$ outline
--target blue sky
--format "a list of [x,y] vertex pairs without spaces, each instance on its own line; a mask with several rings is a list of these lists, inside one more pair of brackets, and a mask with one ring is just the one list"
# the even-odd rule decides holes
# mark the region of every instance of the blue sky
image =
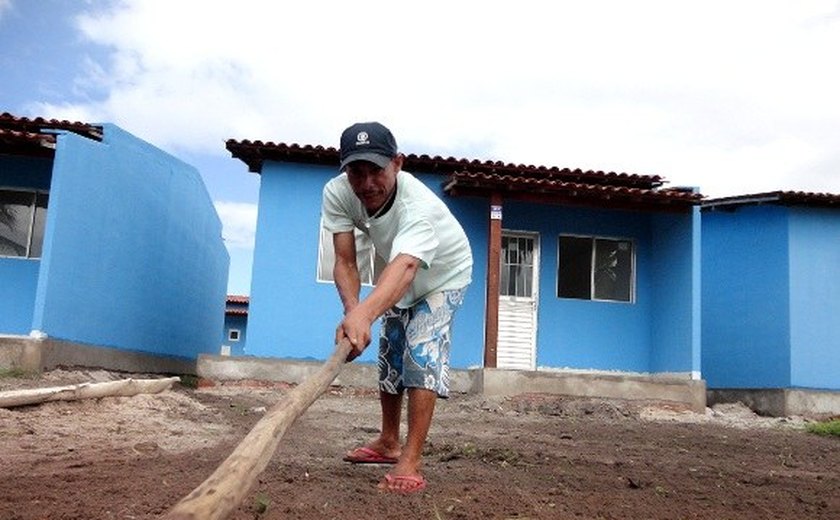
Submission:
[[840,69],[836,64],[840,41],[840,3],[836,0],[640,1],[536,2],[428,0],[414,3],[309,0],[305,2],[185,0],[164,3],[158,0],[0,0],[0,110],[23,116],[114,123],[199,168],[222,219],[231,262],[229,293],[248,294],[259,179],[223,148],[227,138],[336,146],[340,130],[356,120],[379,120],[392,127],[404,152],[664,176],[672,186],[696,186],[709,197],[787,190],[840,193]]

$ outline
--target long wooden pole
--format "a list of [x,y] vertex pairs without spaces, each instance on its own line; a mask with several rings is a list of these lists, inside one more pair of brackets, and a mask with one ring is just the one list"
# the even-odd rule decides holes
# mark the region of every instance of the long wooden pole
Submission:
[[318,372],[290,391],[263,416],[223,463],[198,487],[166,513],[162,518],[166,520],[218,520],[227,518],[241,503],[251,490],[258,477],[266,467],[288,427],[325,391],[340,372],[351,349],[349,342],[343,340],[336,347],[334,352]]
[[132,396],[143,393],[155,394],[171,388],[174,383],[178,381],[179,377],[171,377],[162,379],[128,379],[97,383],[83,383],[67,386],[8,391],[0,392],[0,408],[8,408],[62,400],[64,401],[119,396]]

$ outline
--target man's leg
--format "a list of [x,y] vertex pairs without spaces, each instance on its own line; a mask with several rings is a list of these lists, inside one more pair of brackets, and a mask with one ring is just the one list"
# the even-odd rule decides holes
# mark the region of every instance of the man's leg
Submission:
[[[383,316],[380,335],[380,339],[378,365],[379,369],[380,405],[382,415],[380,435],[375,439],[364,446],[383,456],[396,459],[401,455],[400,433],[403,389],[402,384],[402,358],[406,343],[405,336],[405,324],[408,320],[407,312],[395,308],[390,310]],[[346,455],[352,458],[353,451]]]
[[401,452],[400,441],[400,431],[402,400],[402,393],[394,394],[380,391],[380,404],[382,415],[380,437],[369,446],[371,448],[384,455],[392,457],[400,457]]
[[[406,442],[402,449],[402,453],[397,464],[389,473],[393,476],[412,476],[419,475],[422,453],[432,420],[436,401],[438,397],[436,392],[420,388],[408,388],[408,428]],[[411,487],[413,483],[402,480],[395,480],[389,484],[383,482],[380,487],[389,487],[396,490]],[[384,429],[384,415],[383,417],[383,431]]]
[[449,392],[449,374],[450,329],[455,311],[459,308],[463,299],[464,289],[436,293],[415,304],[409,315],[410,319],[405,325],[406,344],[401,362],[402,386],[407,389],[408,401],[408,430],[405,444],[396,465],[379,485],[381,489],[412,492],[425,488],[425,481],[420,473],[422,453],[429,431],[436,402],[439,397],[447,397]]

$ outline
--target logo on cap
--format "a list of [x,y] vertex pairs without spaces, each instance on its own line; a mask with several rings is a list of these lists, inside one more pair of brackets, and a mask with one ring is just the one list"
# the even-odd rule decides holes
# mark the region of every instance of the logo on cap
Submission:
[[369,140],[369,136],[367,132],[366,131],[362,131],[357,134],[356,143],[356,145],[365,145],[370,144]]

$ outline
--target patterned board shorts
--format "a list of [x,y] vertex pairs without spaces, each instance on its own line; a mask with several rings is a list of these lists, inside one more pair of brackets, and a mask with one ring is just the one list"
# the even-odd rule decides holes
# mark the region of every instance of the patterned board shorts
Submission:
[[451,328],[455,312],[461,307],[466,288],[444,291],[432,294],[408,309],[392,308],[382,316],[378,365],[379,369],[379,387],[381,391],[393,394],[401,393],[405,388],[422,388],[435,391],[439,397],[449,397],[449,364],[451,340]]

